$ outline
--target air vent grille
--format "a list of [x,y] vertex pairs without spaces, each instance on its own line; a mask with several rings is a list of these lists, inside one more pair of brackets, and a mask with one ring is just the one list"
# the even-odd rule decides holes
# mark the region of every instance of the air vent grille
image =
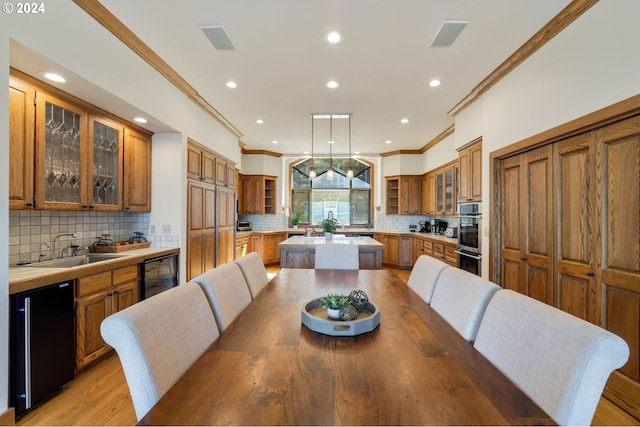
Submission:
[[444,21],[433,39],[430,44],[431,47],[444,47],[451,46],[456,39],[469,22],[470,21]]
[[221,50],[235,50],[236,48],[223,27],[221,26],[202,26],[201,29],[205,35],[216,49]]

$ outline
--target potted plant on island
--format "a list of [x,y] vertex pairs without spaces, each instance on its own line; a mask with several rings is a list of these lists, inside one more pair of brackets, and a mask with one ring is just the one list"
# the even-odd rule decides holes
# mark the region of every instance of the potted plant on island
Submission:
[[298,228],[299,222],[301,215],[302,214],[298,211],[294,211],[291,216],[291,223],[293,228],[296,229]]
[[320,298],[320,307],[328,309],[327,310],[328,317],[334,320],[340,320],[340,310],[351,303],[350,299],[347,295],[330,293]]
[[331,216],[327,218],[322,220],[319,224],[323,229],[324,230],[324,234],[326,239],[331,240],[333,235],[337,229],[338,221]]

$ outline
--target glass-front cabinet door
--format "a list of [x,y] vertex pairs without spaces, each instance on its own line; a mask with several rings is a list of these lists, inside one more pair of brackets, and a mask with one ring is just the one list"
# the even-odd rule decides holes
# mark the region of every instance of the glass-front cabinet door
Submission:
[[85,204],[84,197],[87,186],[85,168],[83,161],[85,154],[86,146],[82,140],[86,137],[87,113],[76,107],[38,91],[37,96],[36,150],[36,207],[62,210],[69,209],[79,209]]
[[90,117],[90,140],[88,157],[91,161],[88,177],[92,189],[87,196],[87,201],[92,209],[112,211],[122,210],[122,165],[123,127],[117,123],[94,117]]

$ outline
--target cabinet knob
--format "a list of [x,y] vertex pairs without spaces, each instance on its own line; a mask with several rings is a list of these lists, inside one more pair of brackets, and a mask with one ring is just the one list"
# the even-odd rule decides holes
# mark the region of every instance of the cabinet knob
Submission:
[[595,275],[595,273],[590,271],[590,272],[587,273],[587,276],[592,277],[596,276]]
[[113,296],[113,293],[112,292],[108,292],[107,295],[108,296]]
[[28,207],[32,207],[35,205],[32,203],[26,203],[26,206]]
[[521,258],[521,261],[526,261],[527,259],[528,258],[525,257]]
[[128,207],[125,207],[125,210],[130,210],[130,207],[126,206]]

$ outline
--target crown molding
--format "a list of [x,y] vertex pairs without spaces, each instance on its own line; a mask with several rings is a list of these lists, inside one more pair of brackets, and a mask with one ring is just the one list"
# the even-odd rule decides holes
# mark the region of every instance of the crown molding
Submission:
[[574,0],[544,26],[490,74],[483,80],[462,100],[451,109],[448,114],[455,117],[459,113],[477,100],[487,91],[539,49],[590,8],[598,2],[598,0]]
[[276,157],[278,158],[284,156],[282,155],[284,154],[266,150],[250,150],[242,148],[241,151],[242,154],[253,155],[263,155]]
[[105,7],[97,0],[74,0],[72,1],[105,28],[187,96],[190,100],[204,111],[221,125],[238,138],[240,138],[244,135],[232,124],[192,86],[178,73]]

